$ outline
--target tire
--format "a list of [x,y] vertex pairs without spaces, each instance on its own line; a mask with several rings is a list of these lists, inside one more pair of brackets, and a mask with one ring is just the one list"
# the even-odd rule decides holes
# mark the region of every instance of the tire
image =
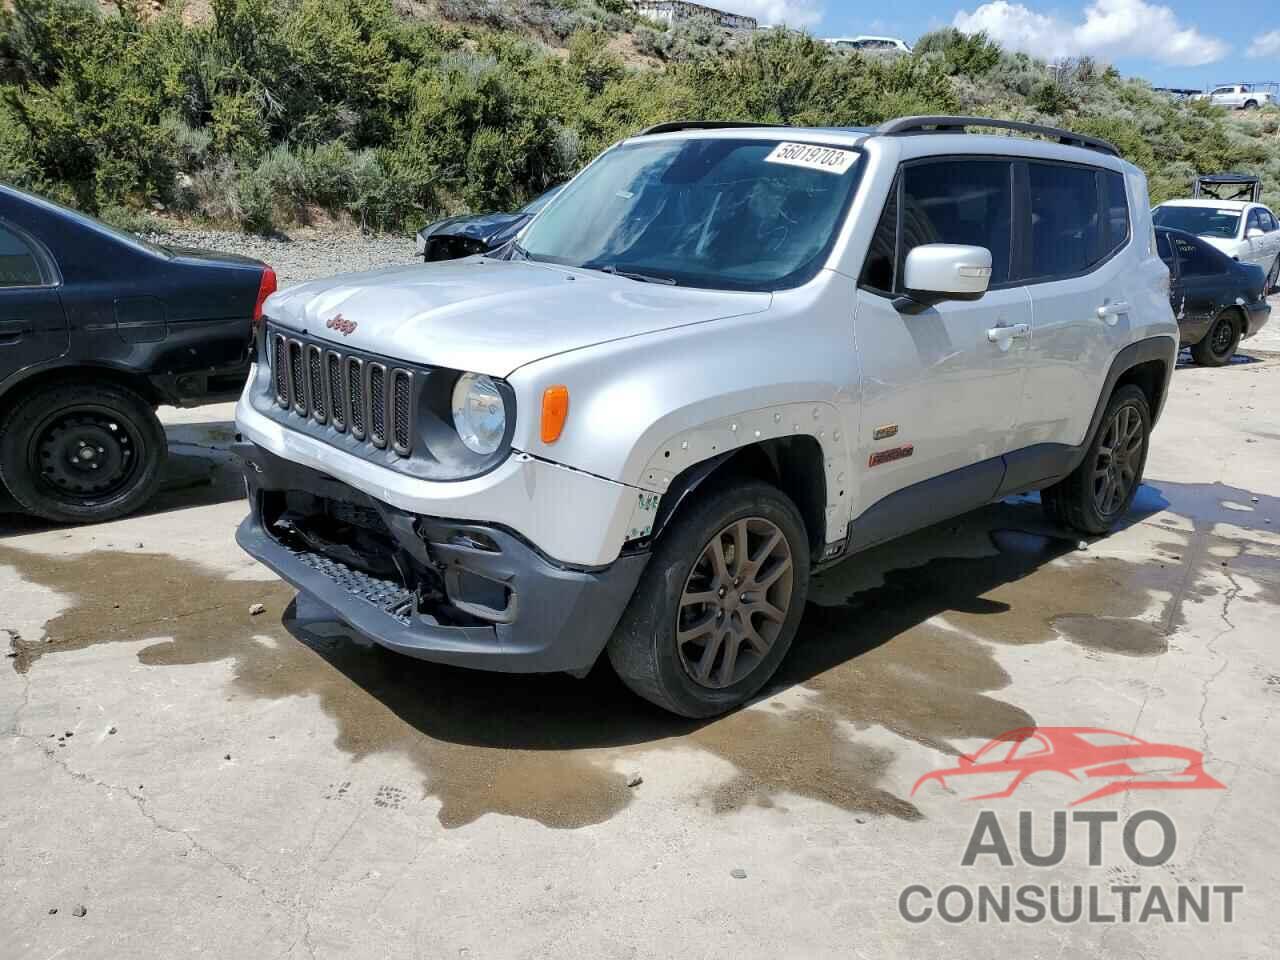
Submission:
[[1267,275],[1265,286],[1264,297],[1273,293],[1277,288],[1277,284],[1280,279],[1280,256],[1279,254],[1273,263]]
[[1243,109],[1246,110],[1256,109],[1259,106],[1255,100],[1248,100],[1243,104]]
[[[689,718],[706,718],[729,711],[747,701],[769,680],[790,648],[803,613],[809,578],[809,544],[803,520],[794,503],[775,487],[755,480],[740,480],[715,489],[687,506],[665,531],[606,649],[617,674],[634,693],[671,712]],[[734,580],[720,586],[726,578],[715,571],[715,542],[719,540],[721,565]],[[755,576],[766,582],[760,592],[737,593],[756,583]],[[746,529],[747,550],[737,548],[739,531]],[[676,630],[684,624],[685,642],[678,642]],[[770,605],[773,611],[768,617],[759,610]],[[773,544],[772,552],[762,557],[766,544]],[[696,596],[708,597],[708,602],[689,599]]]
[[42,387],[20,400],[0,426],[0,479],[20,506],[32,514],[60,523],[102,522],[128,514],[143,505],[157,489],[167,452],[166,437],[150,403],[128,387],[103,382],[80,384],[61,382]]
[[1191,347],[1192,356],[1197,364],[1210,367],[1219,367],[1228,364],[1234,356],[1242,335],[1241,321],[1237,311],[1228,309],[1220,314],[1203,338]]
[[[1145,394],[1135,385],[1123,385],[1113,393],[1082,463],[1068,476],[1056,484],[1041,491],[1042,504],[1050,520],[1089,536],[1108,533],[1129,509],[1141,483],[1149,446],[1151,411]],[[1117,446],[1113,427],[1118,429],[1126,451],[1122,459],[1107,453],[1108,448]],[[1113,480],[1124,485],[1118,492],[1108,484]]]

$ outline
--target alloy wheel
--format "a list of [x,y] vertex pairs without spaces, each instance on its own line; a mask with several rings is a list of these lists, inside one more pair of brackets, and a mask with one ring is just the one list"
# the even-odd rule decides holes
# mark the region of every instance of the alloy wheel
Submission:
[[1142,414],[1136,407],[1127,404],[1117,408],[1104,428],[1095,459],[1093,478],[1094,501],[1099,513],[1107,517],[1115,515],[1125,503],[1135,484],[1142,458],[1145,435]]
[[743,680],[759,666],[775,642],[787,617],[792,600],[794,567],[790,544],[780,528],[768,519],[753,517],[737,520],[720,531],[706,544],[686,579],[676,618],[676,643],[682,665],[695,684],[720,690]]

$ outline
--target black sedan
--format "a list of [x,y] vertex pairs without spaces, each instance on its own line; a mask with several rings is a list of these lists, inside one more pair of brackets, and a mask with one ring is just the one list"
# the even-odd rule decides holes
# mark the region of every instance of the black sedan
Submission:
[[1190,233],[1156,226],[1157,251],[1171,272],[1170,300],[1179,325],[1182,345],[1189,346],[1195,362],[1207,366],[1223,366],[1232,359],[1241,340],[1255,335],[1268,322],[1270,309],[1264,295],[1265,275],[1261,267],[1237,261]]
[[0,482],[22,509],[58,522],[101,521],[139,508],[157,487],[168,447],[154,408],[161,404],[190,406],[237,397],[248,372],[253,325],[260,318],[262,303],[276,287],[275,272],[259,261],[223,253],[156,246],[72,210],[0,184]]
[[456,259],[494,250],[511,240],[527,222],[562,190],[562,184],[551,188],[514,213],[498,212],[450,217],[425,226],[417,233],[416,252],[427,262]]

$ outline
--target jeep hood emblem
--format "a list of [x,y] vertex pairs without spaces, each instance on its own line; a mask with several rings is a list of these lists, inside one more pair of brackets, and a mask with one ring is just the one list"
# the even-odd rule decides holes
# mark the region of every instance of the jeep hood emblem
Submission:
[[344,337],[349,335],[355,331],[357,327],[356,322],[345,319],[340,312],[331,317],[326,322],[326,327],[340,332]]

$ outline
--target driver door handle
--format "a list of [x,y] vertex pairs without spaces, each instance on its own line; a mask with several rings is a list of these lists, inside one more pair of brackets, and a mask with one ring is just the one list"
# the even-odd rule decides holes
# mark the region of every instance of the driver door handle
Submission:
[[1001,324],[987,330],[987,339],[993,343],[1006,343],[1011,340],[1025,338],[1030,335],[1030,326],[1026,323],[1016,323],[1014,324]]

